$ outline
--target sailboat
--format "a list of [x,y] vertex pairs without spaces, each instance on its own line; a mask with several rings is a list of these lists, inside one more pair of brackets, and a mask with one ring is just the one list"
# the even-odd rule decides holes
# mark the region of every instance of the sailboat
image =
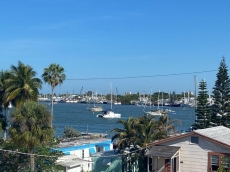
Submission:
[[95,98],[93,98],[93,94],[92,92],[93,103],[94,101],[94,106],[91,108],[86,108],[89,110],[93,112],[102,112],[103,110],[104,109],[100,106],[95,106]]
[[117,97],[118,93],[117,88],[116,86],[116,101],[114,101],[114,105],[121,105],[121,103],[122,102],[118,101]]
[[111,105],[111,109],[109,110],[107,110],[103,111],[103,114],[98,114],[97,117],[100,118],[120,118],[121,116],[121,114],[115,113],[112,111],[112,86],[110,83],[111,87],[111,102],[110,100]]
[[[145,114],[147,115],[160,116],[164,114],[165,114],[159,107],[159,97],[160,91],[159,89],[158,98],[158,108],[156,110],[152,109],[151,110],[151,95],[150,97],[150,110],[147,112],[144,111]],[[151,92],[150,96],[151,94],[152,94]]]

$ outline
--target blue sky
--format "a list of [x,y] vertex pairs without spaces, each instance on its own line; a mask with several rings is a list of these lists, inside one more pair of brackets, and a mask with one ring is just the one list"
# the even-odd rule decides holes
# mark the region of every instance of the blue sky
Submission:
[[[224,0],[220,2],[215,0],[193,0],[187,1],[181,0],[167,1],[163,0],[145,1],[99,0],[75,1],[43,0],[23,1],[0,1],[0,68],[6,70],[12,65],[17,65],[19,60],[33,67],[37,73],[37,77],[41,77],[44,68],[55,62],[64,67],[67,79],[62,86],[56,88],[55,93],[79,93],[83,86],[83,92],[91,90],[101,94],[109,93],[111,81],[114,93],[117,87],[119,94],[140,92],[149,93],[151,88],[154,93],[160,90],[166,92],[175,91],[179,93],[185,91],[194,91],[194,74],[197,79],[197,87],[202,78],[206,80],[208,89],[212,89],[216,79],[216,75],[222,56],[225,56],[228,67],[230,63],[230,13],[229,9],[230,1]],[[113,78],[134,77],[138,76],[154,76],[126,79],[102,79],[80,80],[90,78]],[[41,93],[51,93],[51,88],[45,83]],[[206,71],[215,70],[217,71],[183,75],[170,75]],[[167,75],[169,76],[156,76],[158,75]]]

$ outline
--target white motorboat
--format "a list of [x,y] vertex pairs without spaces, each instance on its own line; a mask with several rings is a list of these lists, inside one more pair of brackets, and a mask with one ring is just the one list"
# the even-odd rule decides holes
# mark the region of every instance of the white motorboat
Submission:
[[121,102],[117,101],[119,102],[115,101],[114,104],[115,105],[121,105]]
[[164,114],[165,113],[161,113],[163,112],[159,109],[157,110],[151,110],[147,112],[145,112],[145,114],[150,115],[156,116],[160,116]]
[[105,113],[101,114],[98,114],[97,117],[102,118],[120,118],[121,116],[121,114],[115,113],[112,111],[112,84],[111,86],[111,100],[110,101],[111,105],[111,109],[106,111],[102,111]]
[[91,108],[87,108],[91,111],[94,112],[99,112],[103,111],[103,108],[99,106],[95,106]]
[[105,113],[101,114],[98,114],[97,117],[100,118],[120,118],[121,116],[121,114],[115,113],[110,110],[106,111],[102,111]]

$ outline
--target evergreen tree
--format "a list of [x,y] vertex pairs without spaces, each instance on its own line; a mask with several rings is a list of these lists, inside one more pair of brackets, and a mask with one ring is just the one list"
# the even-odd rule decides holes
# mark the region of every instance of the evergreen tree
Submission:
[[207,89],[207,85],[205,81],[206,80],[202,80],[199,85],[199,91],[197,99],[197,107],[195,111],[196,117],[195,124],[193,124],[194,127],[198,129],[202,129],[210,127],[211,114],[210,107],[208,104],[208,93],[206,87]]
[[228,70],[225,61],[225,57],[222,57],[222,58],[217,75],[217,79],[214,86],[213,91],[214,104],[211,109],[211,119],[212,123],[210,123],[214,126],[218,125],[222,125],[228,127],[229,127],[229,122],[230,116],[228,112],[230,111],[230,102],[229,104],[230,96],[230,80],[228,74]]

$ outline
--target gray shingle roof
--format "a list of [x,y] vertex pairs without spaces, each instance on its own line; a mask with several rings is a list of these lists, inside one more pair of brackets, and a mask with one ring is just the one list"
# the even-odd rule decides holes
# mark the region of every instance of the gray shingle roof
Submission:
[[146,152],[146,156],[153,156],[160,157],[171,158],[180,148],[181,147],[169,146],[154,146],[152,147]]
[[194,132],[199,134],[210,138],[215,140],[226,144],[230,146],[230,129],[226,127],[222,126],[219,126],[210,128],[195,130]]

